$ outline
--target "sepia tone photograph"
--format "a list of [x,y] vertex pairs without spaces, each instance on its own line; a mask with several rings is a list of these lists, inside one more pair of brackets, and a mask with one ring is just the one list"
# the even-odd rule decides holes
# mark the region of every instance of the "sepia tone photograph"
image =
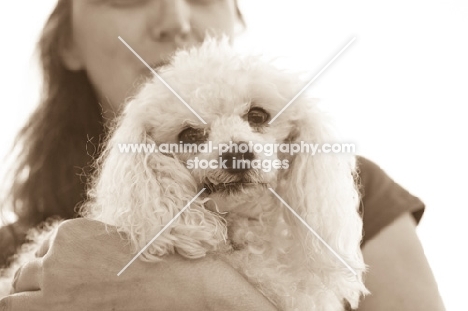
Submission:
[[464,249],[468,235],[466,193],[468,170],[467,122],[468,92],[468,2],[461,0],[410,1],[208,0],[18,0],[0,3],[0,81],[3,103],[0,108],[0,310],[134,310],[421,311],[464,310],[468,255]]

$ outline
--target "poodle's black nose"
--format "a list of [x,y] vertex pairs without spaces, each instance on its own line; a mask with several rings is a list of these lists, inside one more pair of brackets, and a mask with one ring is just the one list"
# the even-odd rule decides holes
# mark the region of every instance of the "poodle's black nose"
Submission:
[[[255,159],[254,153],[249,151],[244,152],[240,152],[238,149],[239,152],[229,152],[223,153],[221,157],[223,161],[224,166],[222,167],[230,173],[235,174],[245,173],[246,171],[250,170],[251,166],[251,161]],[[238,143],[241,144],[243,143]]]

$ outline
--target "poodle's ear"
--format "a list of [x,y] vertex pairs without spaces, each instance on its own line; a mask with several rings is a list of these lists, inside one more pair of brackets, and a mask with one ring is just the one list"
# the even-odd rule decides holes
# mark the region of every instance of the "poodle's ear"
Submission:
[[[139,251],[194,198],[199,190],[188,170],[174,157],[153,152],[125,152],[121,149],[124,144],[133,144],[140,147],[154,145],[154,141],[147,132],[143,116],[130,112],[127,108],[128,113],[121,118],[100,159],[96,178],[89,192],[90,202],[83,207],[83,215],[114,226],[129,239],[135,251]],[[205,209],[203,200],[198,198],[164,231],[143,254],[146,260],[156,260],[163,255],[176,252],[188,258],[198,258],[204,256],[206,252],[216,249],[219,243],[225,239],[226,227],[221,217]]]
[[[303,152],[295,155],[290,161],[289,169],[283,171],[279,178],[278,193],[341,258],[349,265],[354,272],[349,269],[314,235],[285,208],[285,217],[295,228],[308,257],[313,271],[317,271],[324,285],[336,291],[337,295],[349,301],[352,307],[356,307],[359,301],[360,295],[366,291],[362,281],[362,274],[365,268],[360,249],[360,243],[362,236],[362,221],[358,211],[359,196],[355,182],[355,159],[353,155],[347,154],[318,153],[314,155],[310,153]],[[291,143],[302,143],[313,144],[336,143],[326,115],[320,111],[317,106],[307,99],[301,99],[302,103],[295,103],[300,107],[307,107],[309,113],[296,113],[299,119],[291,120],[293,128],[288,139]]]

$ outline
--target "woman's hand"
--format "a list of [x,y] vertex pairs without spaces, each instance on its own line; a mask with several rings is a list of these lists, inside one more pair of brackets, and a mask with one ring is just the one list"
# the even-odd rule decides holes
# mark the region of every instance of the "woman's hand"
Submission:
[[224,262],[211,257],[198,260],[187,260],[178,256],[171,256],[159,263],[151,263],[135,260],[120,276],[116,275],[133,257],[128,247],[115,230],[111,227],[106,228],[102,223],[83,219],[65,221],[59,226],[56,237],[49,245],[45,245],[38,254],[38,258],[22,267],[14,284],[14,294],[0,300],[0,310],[16,311],[33,310],[151,310],[276,310],[274,306],[230,266]]

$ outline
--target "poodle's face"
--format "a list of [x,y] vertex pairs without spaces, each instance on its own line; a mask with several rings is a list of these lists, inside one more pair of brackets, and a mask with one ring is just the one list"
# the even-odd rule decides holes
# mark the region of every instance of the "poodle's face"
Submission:
[[207,125],[190,123],[181,125],[175,139],[188,144],[197,143],[201,148],[203,143],[213,150],[208,152],[188,153],[184,152],[178,155],[179,159],[184,163],[199,185],[205,187],[211,198],[218,203],[218,207],[224,211],[228,210],[253,199],[261,197],[265,191],[267,185],[274,187],[278,176],[278,171],[282,165],[282,154],[267,154],[258,149],[270,144],[284,141],[290,135],[287,130],[280,128],[274,128],[268,125],[273,113],[266,103],[256,102],[251,97],[242,102],[233,102],[230,107],[228,99],[224,105],[214,101],[213,107],[219,107],[218,111],[209,115],[205,114]]
[[258,199],[267,191],[266,187],[275,187],[280,176],[288,170],[288,155],[272,151],[272,145],[292,140],[297,131],[296,122],[300,115],[300,104],[289,108],[273,124],[268,123],[296,94],[299,89],[283,72],[255,58],[243,59],[227,57],[225,53],[218,53],[207,50],[197,59],[198,54],[190,52],[180,53],[176,56],[171,65],[160,71],[161,76],[186,102],[208,124],[203,124],[192,111],[191,111],[155,77],[152,82],[147,84],[134,102],[129,105],[127,113],[137,113],[142,120],[148,134],[157,145],[170,144],[192,146],[181,151],[166,153],[166,156],[177,158],[191,174],[200,188],[206,188],[206,193],[215,202],[221,211],[227,211]]
[[[113,133],[101,158],[101,169],[90,195],[92,199],[88,213],[92,218],[115,226],[129,237],[136,251],[142,249],[166,224],[171,223],[172,229],[163,232],[144,253],[147,258],[156,260],[161,256],[175,251],[188,258],[200,258],[213,251],[219,252],[228,238],[260,255],[246,275],[269,274],[283,264],[293,268],[294,274],[285,273],[291,280],[284,283],[284,290],[296,287],[298,279],[304,278],[312,271],[318,271],[310,288],[333,288],[338,306],[344,298],[356,307],[364,287],[349,272],[307,228],[312,228],[356,270],[362,272],[364,267],[359,247],[362,231],[362,222],[357,210],[359,198],[354,179],[355,161],[351,155],[310,154],[305,152],[292,154],[281,150],[269,152],[265,146],[330,143],[335,139],[326,117],[309,98],[300,96],[286,109],[282,111],[304,86],[303,82],[256,57],[242,57],[226,45],[209,43],[198,49],[178,52],[170,64],[160,70],[159,75],[190,107],[186,107],[156,76],[144,85],[135,98],[128,104]],[[158,152],[124,154],[116,147],[119,143],[156,144]],[[265,247],[280,255],[271,257],[271,252],[257,253]],[[284,203],[285,201],[301,220],[294,217]],[[202,188],[206,189],[200,197],[194,198]],[[267,186],[274,189],[278,197],[268,191]],[[293,254],[290,259],[283,257],[286,253]],[[282,276],[273,281],[284,281]],[[194,146],[205,146],[195,150]],[[256,269],[265,266],[266,270]],[[280,113],[279,117],[269,124]]]

